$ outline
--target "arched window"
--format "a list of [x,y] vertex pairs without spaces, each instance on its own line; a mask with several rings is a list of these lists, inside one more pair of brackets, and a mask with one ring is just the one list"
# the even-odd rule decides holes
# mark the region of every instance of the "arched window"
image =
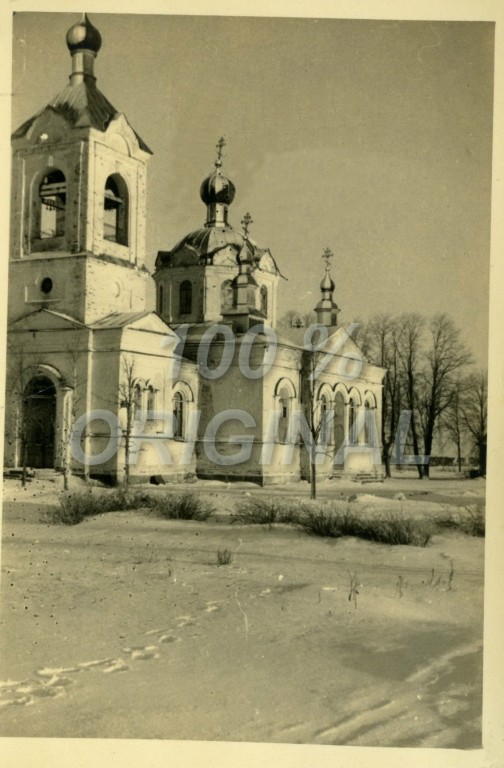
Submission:
[[180,284],[179,291],[179,315],[190,315],[192,312],[192,284],[189,280],[185,280]]
[[337,392],[334,398],[334,430],[335,460],[334,465],[338,467],[342,467],[344,463],[343,454],[340,450],[344,444],[345,436],[345,401],[342,392]]
[[157,311],[159,315],[162,315],[164,307],[163,304],[164,304],[163,287],[164,286],[160,285],[158,287],[158,304]]
[[320,421],[319,442],[323,445],[327,445],[330,437],[330,427],[329,420],[330,416],[328,399],[326,395],[322,395],[320,398]]
[[174,423],[173,436],[182,439],[185,434],[185,402],[183,396],[180,392],[176,392],[173,397],[173,407]]
[[66,180],[64,174],[59,170],[53,170],[44,177],[39,188],[39,196],[41,204],[40,209],[39,234],[40,238],[43,239],[63,236],[65,229],[66,203]]
[[232,280],[225,280],[221,285],[221,313],[233,308],[233,295]]
[[266,286],[262,285],[260,289],[260,309],[262,313],[266,316],[268,315],[268,291]]
[[127,186],[122,177],[118,174],[113,174],[108,177],[105,185],[104,198],[104,226],[103,235],[104,239],[113,242],[123,245],[128,245],[128,236],[129,196]]
[[278,433],[280,442],[285,443],[287,438],[290,415],[290,405],[291,399],[289,391],[286,387],[282,387],[279,391],[278,394],[280,409],[280,416]]
[[368,399],[365,402],[365,410],[364,417],[365,415],[364,428],[364,440],[367,445],[374,445],[376,437],[376,425],[374,421],[374,403]]
[[140,383],[135,383],[133,389],[133,416],[142,409],[142,388]]
[[349,441],[352,443],[357,443],[356,425],[357,409],[355,400],[352,396],[349,401]]
[[156,391],[153,385],[149,385],[147,388],[147,411],[154,411],[156,408]]

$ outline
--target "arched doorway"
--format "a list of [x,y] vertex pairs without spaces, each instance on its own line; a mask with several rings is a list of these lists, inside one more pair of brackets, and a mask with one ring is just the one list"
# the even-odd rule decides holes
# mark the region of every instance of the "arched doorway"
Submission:
[[56,401],[56,387],[47,376],[39,375],[29,381],[24,391],[23,412],[23,429],[26,454],[26,465],[35,468],[53,468],[55,461],[55,443]]

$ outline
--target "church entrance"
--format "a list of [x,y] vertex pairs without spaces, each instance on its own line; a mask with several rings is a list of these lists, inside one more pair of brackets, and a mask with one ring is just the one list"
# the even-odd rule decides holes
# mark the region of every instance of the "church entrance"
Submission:
[[36,376],[26,386],[24,394],[24,409],[23,413],[26,455],[26,465],[33,468],[54,468],[55,456],[56,389],[52,381],[45,376]]

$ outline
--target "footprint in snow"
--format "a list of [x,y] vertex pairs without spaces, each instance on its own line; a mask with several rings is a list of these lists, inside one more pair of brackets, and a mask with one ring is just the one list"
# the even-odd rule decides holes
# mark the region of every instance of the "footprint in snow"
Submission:
[[117,659],[110,666],[103,668],[103,672],[107,674],[112,673],[120,672],[129,670],[131,668],[121,659]]
[[35,698],[56,698],[62,696],[66,687],[73,684],[73,681],[69,678],[52,675],[49,679],[45,679],[32,681],[24,681],[20,683],[14,683],[8,686],[2,685],[2,692],[10,694],[11,698],[7,698],[0,700],[0,707],[5,707],[11,705],[15,705],[26,706],[34,703]]
[[39,670],[35,673],[41,677],[52,678],[56,676],[60,675],[64,673],[71,673],[79,671],[78,667],[69,667],[65,668],[43,668]]
[[109,665],[114,661],[111,657],[106,659],[94,660],[79,663],[78,666],[81,669],[90,669],[95,667]]
[[158,658],[158,654],[155,653],[155,652],[159,646],[154,645],[152,646],[131,648],[125,648],[122,650],[126,653],[129,653],[132,660],[148,660],[154,658]]

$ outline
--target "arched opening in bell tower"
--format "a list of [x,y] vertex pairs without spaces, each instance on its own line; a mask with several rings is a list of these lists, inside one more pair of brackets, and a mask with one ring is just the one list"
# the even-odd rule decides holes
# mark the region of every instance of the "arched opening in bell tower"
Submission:
[[118,174],[113,174],[108,177],[105,185],[104,202],[103,236],[105,240],[123,245],[128,245],[128,238],[129,196],[127,185],[122,177]]
[[65,232],[66,204],[66,181],[65,176],[60,169],[55,169],[44,176],[38,190],[38,194],[40,203],[39,226],[39,230],[38,235],[40,239],[45,239],[57,237],[61,237]]

